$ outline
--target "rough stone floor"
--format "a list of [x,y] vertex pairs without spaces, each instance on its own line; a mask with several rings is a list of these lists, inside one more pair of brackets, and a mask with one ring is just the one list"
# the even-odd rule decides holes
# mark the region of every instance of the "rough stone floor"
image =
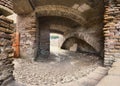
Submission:
[[120,86],[120,59],[116,59],[116,63],[115,61],[112,66],[108,72],[108,75],[103,78],[98,84],[97,86]]
[[[98,58],[97,56],[93,55],[80,53],[76,53],[68,51],[62,50],[54,49],[54,51],[51,51],[51,55],[49,60],[44,62],[35,62],[30,58],[25,58],[15,59],[14,61],[15,67],[14,74],[17,81],[27,86],[68,86],[69,83],[73,84],[71,85],[70,86],[78,86],[76,85],[76,81],[79,81],[82,77],[86,77],[88,74],[97,69],[99,70],[103,69],[104,71],[104,68],[99,68],[101,64],[101,62]],[[83,86],[85,85],[81,85],[79,86]]]

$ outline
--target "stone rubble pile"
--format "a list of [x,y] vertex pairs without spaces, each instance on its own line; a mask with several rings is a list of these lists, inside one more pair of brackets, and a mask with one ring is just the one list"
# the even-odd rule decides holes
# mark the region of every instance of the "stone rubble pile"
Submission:
[[[67,51],[60,49],[59,52],[53,52],[52,55],[48,61],[42,62],[36,62],[32,59],[31,58],[17,59],[14,60],[14,65],[15,63],[14,70],[14,74],[13,72],[16,81],[21,82],[19,83],[24,83],[24,85],[29,86],[61,86],[61,85],[62,84],[66,84],[62,86],[68,86],[67,84],[71,82],[73,82],[83,77],[84,77],[91,72],[93,72],[97,67],[101,66],[102,62],[102,61],[98,59],[100,57],[90,54],[76,53],[68,51]],[[73,86],[77,86],[75,85],[70,85]],[[78,85],[81,86],[85,86],[83,85]]]
[[13,44],[12,40],[13,42],[11,34],[14,32],[14,27],[12,26],[13,22],[13,21],[8,19],[3,16],[0,16],[0,86],[6,86],[5,84],[12,80],[14,80],[13,73],[14,67],[12,66],[14,66],[12,62],[13,60],[12,56],[13,58],[14,56],[14,51],[12,47],[12,42]]

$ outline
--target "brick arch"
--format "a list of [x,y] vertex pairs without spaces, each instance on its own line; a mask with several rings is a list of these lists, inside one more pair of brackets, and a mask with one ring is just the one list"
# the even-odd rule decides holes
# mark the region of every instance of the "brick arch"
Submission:
[[98,54],[94,47],[93,47],[85,41],[77,37],[73,36],[68,38],[67,38],[63,43],[61,47],[63,49],[69,50],[71,46],[75,43],[78,45],[77,48],[77,52],[82,52],[93,53]]
[[[49,48],[50,40],[49,41],[50,36],[49,38],[50,31],[57,32],[55,31],[59,32],[58,31],[61,33],[62,32],[63,34],[69,32],[69,29],[71,29],[77,25],[78,26],[79,24],[74,21],[71,21],[71,19],[63,17],[61,17],[57,15],[58,16],[37,16],[37,28],[35,29],[37,29],[36,33],[37,31],[36,36],[36,41],[37,45],[36,43],[35,55],[35,59],[36,61],[39,57],[43,57],[47,58],[49,56],[50,52],[50,46]],[[45,51],[46,53],[43,55],[43,54]],[[56,17],[58,19],[56,20]],[[59,22],[55,22],[57,21],[58,21]],[[66,22],[67,20],[67,24]],[[54,19],[55,17],[55,20]],[[62,23],[63,22],[65,23]],[[64,29],[61,29],[62,28]]]
[[[71,33],[67,35],[65,35],[65,39],[67,39],[73,37],[78,37],[76,38],[80,39],[84,41],[91,46],[99,53],[101,53],[101,52],[103,49],[103,45],[100,45],[98,41],[98,38],[97,38],[93,36],[90,36],[92,35],[87,33],[89,32],[75,32]],[[100,40],[100,39],[99,38],[99,40]]]
[[68,18],[57,16],[40,16],[42,17],[38,17],[37,19],[39,23],[39,25],[40,25],[44,23],[47,25],[49,25],[50,28],[49,28],[51,32],[58,32],[63,33],[64,36],[66,34],[73,31],[73,29],[74,31],[76,27],[80,27],[81,25],[78,23]]
[[35,9],[35,10],[37,17],[44,16],[56,16],[65,17],[70,19],[82,25],[85,25],[87,22],[84,17],[83,18],[81,14],[83,14],[77,10],[74,9],[69,7],[58,5],[43,5],[45,6],[40,6]]

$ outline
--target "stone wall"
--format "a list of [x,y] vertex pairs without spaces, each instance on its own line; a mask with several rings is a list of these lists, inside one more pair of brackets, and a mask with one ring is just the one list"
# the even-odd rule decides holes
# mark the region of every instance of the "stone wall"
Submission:
[[38,23],[40,24],[37,24],[41,27],[38,27],[36,31],[39,31],[37,32],[38,40],[37,38],[38,44],[36,46],[38,47],[37,52],[36,60],[38,57],[47,58],[48,58],[50,54],[50,29],[49,25],[44,24],[47,22],[43,23],[43,21],[40,21],[39,17],[38,19]]
[[26,16],[22,15],[18,15],[17,20],[18,20],[17,23],[17,31],[20,32],[20,56],[24,58],[25,57],[26,58],[30,58],[28,57],[32,58],[36,55],[34,54],[36,42],[35,40],[36,36],[35,32],[36,34],[36,19],[35,14],[31,14],[29,15],[24,15]]
[[105,49],[104,55],[105,53],[104,59],[104,63],[107,67],[107,65],[111,65],[116,58],[120,58],[120,17],[119,19],[120,15],[120,3],[118,3],[118,2],[114,0],[114,1],[112,0],[108,0],[110,1],[105,1],[105,8],[104,23],[104,29],[103,27],[105,39],[104,48],[105,46],[104,51]]

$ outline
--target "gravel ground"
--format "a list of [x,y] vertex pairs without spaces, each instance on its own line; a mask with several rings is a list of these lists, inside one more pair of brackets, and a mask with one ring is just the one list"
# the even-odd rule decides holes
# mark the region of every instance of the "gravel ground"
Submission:
[[57,86],[60,82],[60,84],[64,84],[80,79],[80,78],[85,76],[91,72],[96,68],[99,66],[100,66],[101,62],[98,58],[97,56],[88,54],[78,53],[71,52],[69,51],[60,50],[53,53],[53,51],[49,60],[44,62],[34,62],[33,59],[27,58],[15,59],[14,61],[15,67],[14,74],[15,78],[18,82],[22,83],[27,86],[56,86],[57,83]]

